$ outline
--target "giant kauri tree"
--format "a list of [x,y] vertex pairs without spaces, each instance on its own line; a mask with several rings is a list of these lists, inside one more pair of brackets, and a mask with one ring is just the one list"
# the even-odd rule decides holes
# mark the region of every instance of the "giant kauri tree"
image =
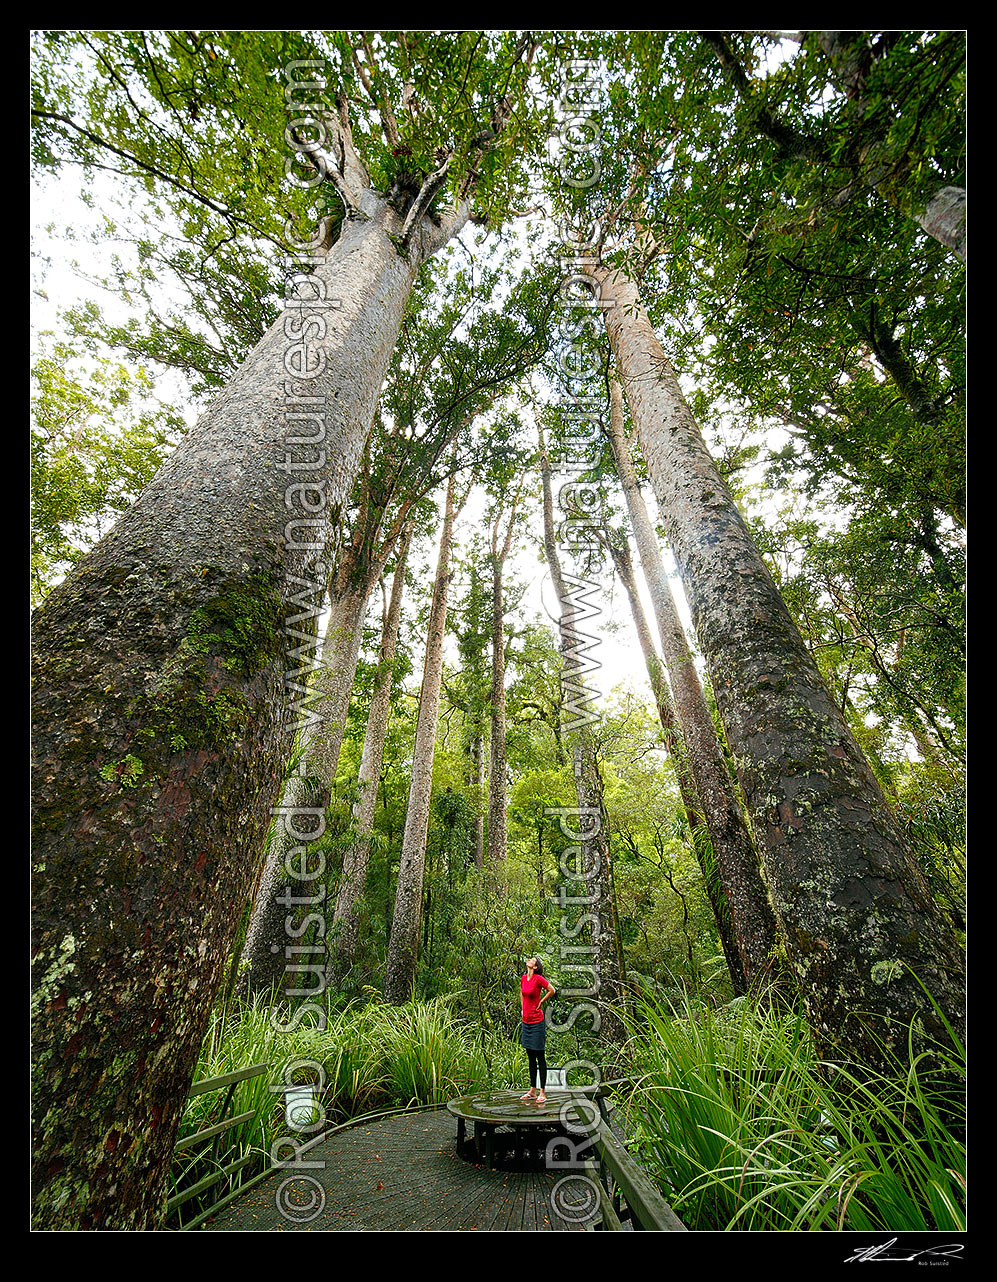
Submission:
[[[207,259],[233,235],[256,235],[300,268],[284,290],[286,305],[128,513],[45,600],[34,621],[34,1078],[33,1082],[35,1223],[45,1229],[144,1229],[157,1224],[176,1131],[211,1007],[240,915],[253,883],[291,740],[284,621],[324,589],[323,526],[350,491],[408,297],[421,266],[474,216],[497,217],[515,189],[523,149],[493,154],[507,128],[528,125],[529,111],[515,111],[536,44],[518,32],[450,35],[350,33],[97,34],[73,32],[39,38],[32,102],[39,165],[113,169],[201,235]],[[279,198],[286,161],[300,188],[320,189],[328,213],[311,232],[304,200],[287,221]],[[287,536],[292,520],[312,522],[313,539]],[[234,137],[240,156],[221,164]]]

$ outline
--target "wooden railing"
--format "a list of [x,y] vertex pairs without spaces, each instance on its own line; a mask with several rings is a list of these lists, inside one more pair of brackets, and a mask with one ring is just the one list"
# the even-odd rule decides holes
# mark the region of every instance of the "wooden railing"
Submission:
[[[236,1087],[239,1083],[268,1073],[269,1065],[264,1063],[253,1065],[216,1077],[195,1082],[190,1091],[190,1098],[227,1088],[219,1114],[220,1120],[178,1141],[174,1149],[174,1157],[207,1141],[214,1141],[216,1137],[235,1126],[254,1117],[253,1110],[225,1118]],[[258,1157],[258,1152],[240,1153],[235,1159],[173,1195],[166,1203],[166,1212],[168,1219],[184,1203],[202,1194],[224,1179],[228,1179]],[[182,1226],[185,1231],[194,1228],[226,1202],[240,1193],[242,1189],[235,1189],[202,1210],[194,1219]]]
[[600,1117],[588,1119],[586,1129],[600,1160],[586,1163],[589,1176],[598,1184],[601,1208],[601,1222],[596,1225],[597,1231],[622,1231],[627,1224],[632,1231],[687,1232],[687,1228],[671,1208],[636,1158],[631,1154],[610,1126],[606,1100],[612,1086],[624,1084],[624,1079],[605,1082],[595,1088],[581,1088],[581,1092],[596,1101]]
[[599,1155],[599,1164],[589,1163],[590,1174],[597,1183],[600,1191],[601,1221],[596,1227],[604,1231],[621,1231],[627,1221],[633,1231],[683,1232],[688,1231],[641,1166],[605,1123],[600,1123],[592,1135],[593,1143]]

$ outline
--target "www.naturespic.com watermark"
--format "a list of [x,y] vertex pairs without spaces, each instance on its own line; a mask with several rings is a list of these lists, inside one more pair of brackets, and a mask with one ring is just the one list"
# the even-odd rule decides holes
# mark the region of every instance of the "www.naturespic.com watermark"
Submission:
[[[590,673],[600,666],[591,654],[599,639],[578,626],[601,611],[590,602],[599,585],[591,575],[603,557],[598,535],[605,501],[600,484],[576,479],[596,465],[602,452],[602,421],[606,398],[586,394],[592,370],[592,345],[584,341],[585,330],[600,325],[601,285],[590,268],[596,264],[597,226],[575,227],[566,218],[559,223],[560,301],[562,305],[556,363],[563,393],[562,416],[565,428],[550,467],[566,477],[556,495],[562,517],[556,538],[578,573],[561,573],[560,628],[563,655],[564,729],[567,734],[584,732],[595,722],[597,693],[590,684]],[[558,990],[574,1002],[564,1023],[553,1031],[566,1031],[583,1015],[590,1017],[592,1033],[599,1033],[601,1019],[598,1001],[600,982],[598,939],[600,935],[601,810],[581,802],[576,806],[545,807],[546,815],[557,818],[561,835],[570,843],[560,854],[560,958],[562,971],[587,971],[592,982]],[[557,175],[562,183],[575,191],[590,189],[601,177],[601,132],[597,112],[603,98],[595,62],[574,59],[565,66],[559,103]],[[547,1169],[569,1171],[556,1182],[550,1198],[558,1218],[575,1224],[592,1223],[600,1213],[601,1195],[597,1178],[598,1154],[588,1132],[600,1122],[597,1102],[574,1097],[561,1108],[561,1124],[572,1138],[552,1141],[545,1152]],[[598,1089],[603,1079],[598,1064],[577,1059],[565,1066],[566,1071],[589,1078],[579,1085]],[[584,775],[583,748],[577,741],[573,758],[576,780]],[[567,1148],[567,1160],[556,1156]]]
[[[290,219],[284,231],[292,252],[285,257],[283,390],[284,452],[278,466],[286,475],[285,504],[289,514],[283,537],[289,556],[288,599],[299,612],[285,618],[288,660],[284,689],[293,702],[287,732],[300,735],[305,748],[294,769],[300,782],[309,776],[308,743],[322,727],[322,717],[311,706],[308,680],[317,668],[318,622],[330,570],[326,435],[326,399],[318,381],[324,372],[328,312],[340,309],[342,300],[329,296],[324,276],[315,270],[324,260],[325,225],[316,214],[317,232],[302,241]],[[287,908],[284,997],[299,1001],[287,1024],[274,1022],[275,1031],[290,1032],[310,1015],[320,1029],[328,1023],[323,997],[327,982],[325,899],[326,856],[319,842],[326,831],[325,807],[299,805],[286,797],[273,813],[284,856],[285,891],[274,900]],[[294,1118],[290,1107],[284,1112],[290,1130],[271,1145],[271,1161],[292,1171],[275,1190],[275,1206],[294,1225],[307,1224],[323,1211],[326,1195],[322,1182],[306,1172],[324,1168],[325,1163],[305,1156],[326,1123],[320,1096],[326,1079],[321,1063],[296,1059],[284,1066],[283,1081],[270,1089],[287,1094],[305,1076],[313,1085],[312,1101],[306,1118]],[[323,96],[327,86],[324,60],[297,60],[284,67],[285,103],[289,118],[284,137],[293,152],[285,158],[285,176],[295,187],[313,189],[325,179],[321,158],[332,113]],[[299,943],[306,930],[291,910],[307,907],[306,924],[313,943]]]

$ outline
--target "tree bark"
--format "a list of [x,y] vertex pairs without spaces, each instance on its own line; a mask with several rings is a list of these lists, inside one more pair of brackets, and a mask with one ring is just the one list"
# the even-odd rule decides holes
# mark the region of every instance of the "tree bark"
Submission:
[[606,326],[670,544],[673,548],[765,867],[768,885],[822,1057],[884,1067],[892,1054],[906,1059],[908,1030],[913,1025],[915,1054],[932,1038],[947,1041],[944,1025],[924,996],[923,983],[958,1034],[963,1031],[964,961],[961,948],[909,851],[879,787],[816,669],[709,453],[631,281],[621,272],[603,268],[599,273]]
[[483,727],[479,724],[473,725],[469,749],[469,784],[478,806],[473,823],[473,843],[475,864],[479,871],[484,867],[484,836],[485,830],[484,817],[481,801],[485,793],[485,760]]
[[747,829],[673,596],[656,535],[643,500],[624,429],[622,391],[615,376],[610,381],[609,436],[654,611],[679,726],[703,816],[712,845],[714,863],[730,910],[730,924],[739,949],[743,974],[749,985],[764,983],[771,969],[771,955],[779,936],[754,845]]
[[413,754],[412,773],[387,959],[385,993],[386,1000],[398,1006],[412,1000],[418,961],[426,851],[436,737],[441,691],[448,588],[452,574],[450,564],[453,524],[462,503],[455,500],[455,477],[452,473],[447,486],[444,518],[427,633],[427,642]]
[[492,668],[490,702],[490,748],[488,792],[487,860],[491,864],[504,864],[507,856],[507,778],[505,663],[506,652],[503,571],[511,546],[520,494],[518,486],[509,514],[505,539],[500,541],[501,505],[494,521],[491,536],[492,602]]
[[507,830],[506,815],[507,783],[505,680],[505,645],[503,583],[503,560],[492,554],[492,680],[491,684],[488,795],[487,857],[489,864],[504,864],[507,856]]
[[[400,255],[391,238],[400,229],[398,214],[372,191],[308,281],[314,308],[296,298],[116,527],[47,599],[34,620],[34,1145],[36,1229],[144,1229],[157,1225],[174,1142],[205,1029],[244,905],[254,884],[286,757],[292,711],[285,690],[285,615],[306,623],[297,636],[314,637],[314,610],[298,611],[303,597],[320,596],[328,570],[320,559],[328,518],[349,492],[412,284],[425,254]],[[315,414],[306,439],[300,426],[306,412]]]
[[938,191],[929,201],[924,211],[918,215],[917,220],[924,231],[944,246],[953,250],[964,262],[968,262],[967,195],[965,188],[946,186]]

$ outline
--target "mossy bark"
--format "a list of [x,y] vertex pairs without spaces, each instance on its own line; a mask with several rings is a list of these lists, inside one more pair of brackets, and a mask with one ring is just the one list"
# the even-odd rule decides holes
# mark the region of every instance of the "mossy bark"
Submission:
[[35,1224],[40,1230],[147,1229],[158,1224],[174,1141],[201,1043],[245,902],[252,888],[289,749],[284,623],[299,585],[321,573],[315,554],[285,542],[295,473],[287,471],[288,389],[321,398],[325,440],[305,457],[322,462],[309,475],[333,512],[351,486],[419,260],[399,255],[393,240],[399,217],[371,193],[313,277],[331,301],[310,349],[317,366],[305,384],[285,364],[293,340],[279,320],[126,515],[40,608],[34,623],[34,1064]]

